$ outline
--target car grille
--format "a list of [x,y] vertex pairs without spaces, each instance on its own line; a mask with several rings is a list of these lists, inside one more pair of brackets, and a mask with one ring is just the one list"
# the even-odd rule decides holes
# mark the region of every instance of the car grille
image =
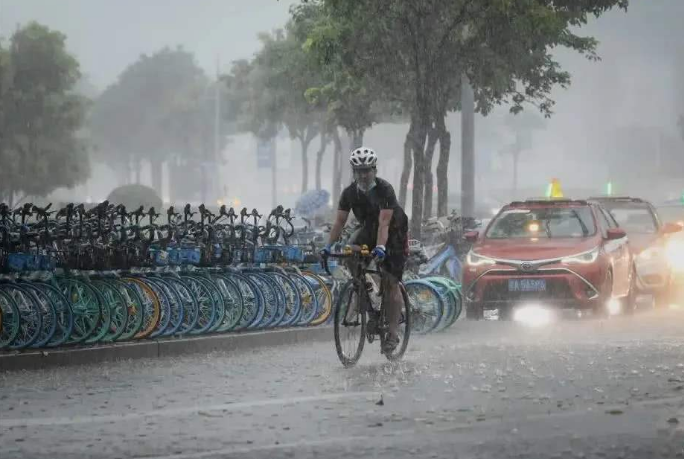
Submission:
[[511,272],[499,280],[494,280],[490,278],[485,287],[483,294],[483,300],[486,302],[503,301],[538,300],[573,300],[574,296],[567,282],[564,278],[557,278],[545,276],[538,277],[546,279],[546,290],[541,292],[510,292],[508,288],[508,279],[512,277],[523,277],[536,278],[528,273],[520,273],[522,276],[517,276],[515,272]]

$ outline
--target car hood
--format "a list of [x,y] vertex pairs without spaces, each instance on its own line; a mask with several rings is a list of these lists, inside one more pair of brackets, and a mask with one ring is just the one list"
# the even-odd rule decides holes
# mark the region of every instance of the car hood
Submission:
[[631,249],[634,253],[639,253],[645,250],[653,245],[657,242],[659,238],[659,234],[630,233],[628,235],[629,245]]
[[599,245],[596,237],[588,238],[563,238],[541,239],[524,239],[520,238],[512,239],[485,239],[478,243],[473,247],[473,251],[480,255],[495,259],[512,260],[526,260],[524,261],[555,259],[574,255],[591,250]]

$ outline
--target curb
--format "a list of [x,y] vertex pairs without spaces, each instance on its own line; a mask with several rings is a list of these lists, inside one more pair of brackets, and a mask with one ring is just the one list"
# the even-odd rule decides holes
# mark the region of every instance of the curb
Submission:
[[164,358],[211,352],[236,352],[273,346],[288,345],[306,342],[332,341],[332,327],[322,326],[314,328],[302,328],[272,331],[260,331],[187,338],[169,338],[157,340],[148,340],[137,342],[74,348],[70,349],[17,351],[13,353],[0,353],[0,372],[27,370],[36,370],[49,368],[102,363],[122,360],[150,358]]

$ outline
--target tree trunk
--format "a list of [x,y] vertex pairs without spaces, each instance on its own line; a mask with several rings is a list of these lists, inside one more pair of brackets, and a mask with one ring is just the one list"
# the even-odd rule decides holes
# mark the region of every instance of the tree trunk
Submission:
[[445,125],[444,115],[438,119],[437,128],[439,135],[440,153],[438,165],[436,173],[437,177],[438,194],[437,215],[440,217],[448,215],[448,172],[450,152],[451,142],[451,136]]
[[428,117],[424,116],[413,120],[412,123],[417,123],[416,127],[413,131],[412,142],[411,140],[414,162],[412,204],[412,215],[410,227],[412,238],[416,239],[420,239],[421,235],[421,228],[423,211],[424,193],[425,161],[425,155],[424,151],[425,147],[428,128],[427,121]]
[[412,122],[405,139],[404,146],[404,159],[402,172],[400,182],[400,190],[399,203],[402,208],[406,208],[406,202],[409,178],[413,164],[412,161],[412,140],[414,125]]
[[362,147],[363,146],[364,132],[363,130],[357,130],[352,132],[352,144],[350,150],[351,150]]
[[301,145],[302,163],[302,195],[308,191],[308,151],[309,143],[303,137],[300,140]]
[[301,143],[302,165],[302,189],[301,193],[303,194],[308,191],[308,146],[303,140]]
[[354,142],[354,134],[349,131],[346,132],[345,141],[342,145],[341,172],[341,188],[343,189],[347,186],[352,182],[351,169],[348,162],[349,154],[353,148]]
[[130,181],[130,175],[129,166],[128,162],[124,163],[117,163],[114,167],[114,171],[116,175],[117,182],[117,186],[121,186],[128,185]]
[[125,160],[125,166],[124,164],[125,172],[125,185],[130,185],[132,182],[132,160],[131,156],[127,156]]
[[438,130],[434,127],[430,127],[428,131],[427,146],[425,153],[425,160],[424,169],[425,173],[424,184],[425,189],[424,192],[423,220],[429,219],[432,215],[433,201],[433,191],[434,183],[432,169],[432,165],[436,144],[438,140]]
[[475,204],[475,164],[474,141],[474,96],[473,89],[467,77],[464,73],[462,76],[462,92],[461,96],[462,114],[462,181],[461,214],[467,216],[473,216]]
[[513,151],[512,157],[513,163],[513,173],[512,196],[513,199],[517,199],[518,185],[518,169],[520,153],[519,149],[516,147]]
[[156,192],[159,197],[163,197],[163,161],[156,159],[150,161],[151,173],[152,183],[152,187]]
[[312,140],[315,138],[319,131],[318,126],[310,125],[303,131],[300,140],[302,151],[302,195],[308,191],[308,149]]
[[335,206],[339,200],[341,191],[342,165],[342,144],[337,127],[332,130],[334,148],[333,169],[332,195]]
[[321,169],[324,155],[326,151],[327,143],[327,133],[323,130],[320,135],[321,141],[320,149],[317,153],[316,162],[315,178],[316,184],[316,189],[319,190],[321,189]]
[[134,160],[134,165],[133,165],[135,177],[135,184],[141,184],[141,171],[142,165],[140,159],[136,158]]

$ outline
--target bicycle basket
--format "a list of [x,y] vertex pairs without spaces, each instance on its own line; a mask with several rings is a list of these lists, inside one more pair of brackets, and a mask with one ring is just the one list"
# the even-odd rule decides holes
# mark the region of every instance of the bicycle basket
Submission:
[[7,257],[7,267],[9,271],[15,272],[19,272],[27,270],[28,259],[31,255],[19,253],[10,253]]
[[155,266],[166,266],[170,264],[169,255],[167,251],[157,248],[149,248],[149,255],[152,261]]
[[50,255],[39,255],[38,258],[39,264],[39,268],[40,270],[49,271],[56,269],[56,262],[55,258]]
[[303,262],[305,257],[302,248],[294,246],[287,246],[283,248],[283,254],[285,259],[290,262]]
[[273,263],[277,262],[280,257],[281,253],[280,254],[281,247],[260,247],[256,249],[254,256],[254,261],[257,263]]
[[182,247],[184,248],[172,248],[168,250],[168,254],[169,264],[176,265],[185,265],[183,264],[198,265],[201,259],[201,254],[200,249],[196,247],[190,248]]

